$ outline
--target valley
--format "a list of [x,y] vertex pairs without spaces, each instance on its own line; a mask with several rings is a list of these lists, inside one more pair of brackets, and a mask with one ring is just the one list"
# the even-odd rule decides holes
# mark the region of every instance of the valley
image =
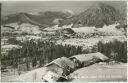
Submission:
[[[127,68],[127,52],[128,54],[127,47],[127,24],[125,23],[126,19],[122,15],[117,9],[111,6],[104,3],[97,3],[83,12],[73,16],[71,12],[59,12],[55,11],[55,12],[51,11],[43,12],[38,15],[34,15],[26,13],[21,13],[13,14],[6,16],[2,19],[1,32],[1,81],[5,82],[5,81],[9,82],[16,81],[29,81],[27,82],[36,81],[36,82],[43,81],[43,76],[45,73],[47,64],[59,58],[64,57],[70,59],[70,57],[78,55],[94,53],[100,52],[105,56],[109,58],[108,61],[102,61],[86,67],[79,68],[75,68],[68,76],[72,79],[71,82],[96,81],[100,82],[107,81],[126,81],[127,75],[126,76]],[[122,76],[124,77],[114,78],[90,78],[94,76]],[[89,78],[81,78],[82,76],[85,77],[87,76]]]

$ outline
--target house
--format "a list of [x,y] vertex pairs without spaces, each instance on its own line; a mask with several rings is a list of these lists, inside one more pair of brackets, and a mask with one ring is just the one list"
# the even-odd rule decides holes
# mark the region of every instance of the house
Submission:
[[74,30],[71,28],[63,28],[56,30],[56,34],[64,36],[62,35],[70,35],[75,34]]
[[[49,72],[49,71],[54,73],[58,75],[59,75],[58,80],[55,81],[60,81],[61,79],[61,81],[67,78],[65,77],[70,74],[70,73],[74,71],[75,65],[71,60],[65,57],[61,57],[61,58],[56,59],[49,63],[50,64],[45,65],[45,66],[47,69],[47,73]],[[43,79],[46,79],[44,77],[46,76],[43,76]],[[47,81],[49,81],[48,79]],[[55,76],[56,76],[56,75],[55,74]],[[46,75],[47,75],[47,74],[46,74]]]
[[70,60],[71,60],[75,63],[75,67],[78,68],[79,68],[91,65],[92,64],[104,61],[108,60],[109,58],[102,54],[103,53],[98,52],[96,53],[91,53],[87,54],[75,55],[71,57],[70,56]]

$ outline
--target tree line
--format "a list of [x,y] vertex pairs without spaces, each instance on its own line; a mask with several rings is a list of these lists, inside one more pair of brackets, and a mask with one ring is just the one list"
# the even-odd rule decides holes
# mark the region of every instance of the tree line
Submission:
[[22,43],[22,48],[18,48],[10,50],[6,56],[2,56],[2,62],[3,66],[4,64],[12,66],[16,68],[21,64],[26,64],[27,70],[29,70],[31,64],[32,67],[39,65],[39,67],[43,66],[47,63],[51,62],[53,60],[64,56],[66,57],[70,57],[74,55],[85,53],[96,52],[100,52],[102,53],[111,59],[122,62],[127,62],[127,42],[121,42],[116,40],[113,42],[104,43],[100,41],[98,44],[92,47],[91,51],[87,50],[83,50],[82,47],[82,46],[63,45],[59,44],[59,45],[54,42],[48,41],[43,41],[39,40],[35,42],[36,41],[30,40],[28,41],[24,41],[26,42]]

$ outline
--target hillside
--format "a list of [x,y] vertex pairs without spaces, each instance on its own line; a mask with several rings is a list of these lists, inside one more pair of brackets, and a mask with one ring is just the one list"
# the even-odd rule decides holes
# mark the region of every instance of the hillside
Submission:
[[89,8],[85,11],[81,13],[66,20],[63,20],[61,23],[61,25],[65,25],[72,24],[73,22],[73,27],[77,27],[88,26],[103,27],[105,25],[109,25],[113,24],[117,22],[121,19],[121,15],[119,11],[113,7],[106,4],[101,3],[97,2],[99,3],[96,3]]
[[14,14],[7,16],[5,16],[2,20],[2,24],[8,24],[17,22],[19,24],[25,23],[29,23],[37,25],[42,25],[36,22],[37,21],[32,20],[32,18],[27,17],[31,14],[23,13],[17,13],[19,14]]

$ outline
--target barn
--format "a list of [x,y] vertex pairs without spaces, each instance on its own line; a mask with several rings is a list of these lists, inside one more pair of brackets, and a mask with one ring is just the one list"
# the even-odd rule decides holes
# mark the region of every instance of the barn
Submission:
[[102,54],[103,53],[97,52],[95,53],[83,54],[79,55],[75,55],[71,57],[70,56],[70,60],[71,60],[75,63],[75,67],[78,68],[79,68],[91,65],[92,64],[104,61],[108,60],[109,58]]

